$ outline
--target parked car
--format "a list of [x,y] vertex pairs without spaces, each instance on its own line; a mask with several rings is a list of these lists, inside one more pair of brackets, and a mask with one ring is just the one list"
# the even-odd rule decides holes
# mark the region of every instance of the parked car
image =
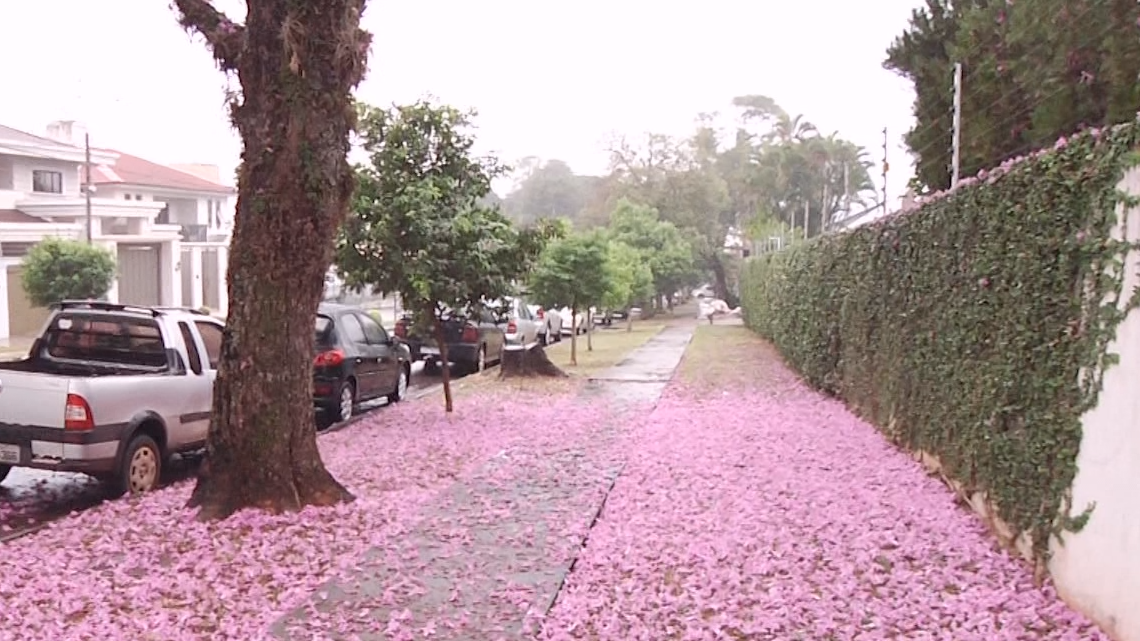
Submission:
[[337,422],[348,420],[361,402],[386,397],[389,403],[399,402],[406,396],[411,374],[411,354],[408,347],[390,336],[380,323],[360,307],[328,303],[322,303],[319,307],[314,329],[317,352],[314,362],[314,381],[313,385],[314,405],[327,413]]
[[[501,361],[505,337],[505,323],[500,323],[491,310],[483,310],[476,318],[469,320],[445,312],[440,316],[449,360],[466,373],[482,372],[489,364]],[[442,366],[440,348],[434,337],[420,335],[414,330],[415,325],[411,316],[406,315],[395,323],[394,333],[409,349],[412,361],[424,360],[427,371],[435,371]]]
[[498,321],[505,324],[504,335],[507,345],[529,345],[538,341],[540,336],[540,331],[544,331],[545,323],[536,318],[525,301],[520,297],[508,297],[501,301],[493,301],[489,304],[489,308],[501,310],[502,313]]
[[574,334],[580,335],[585,333],[587,329],[585,314],[580,311],[574,315],[569,307],[563,307],[557,312],[561,319],[562,333],[567,335]]
[[147,492],[159,484],[163,467],[172,454],[201,450],[207,440],[214,382],[220,357],[224,327],[222,321],[192,310],[133,306],[91,301],[65,301],[57,305],[24,359],[0,364],[0,482],[16,467],[85,473],[103,481],[114,494]]
[[544,345],[548,345],[562,340],[562,317],[559,313],[553,312],[548,312],[542,307],[538,305],[527,305],[528,309],[539,323],[539,333],[538,340]]

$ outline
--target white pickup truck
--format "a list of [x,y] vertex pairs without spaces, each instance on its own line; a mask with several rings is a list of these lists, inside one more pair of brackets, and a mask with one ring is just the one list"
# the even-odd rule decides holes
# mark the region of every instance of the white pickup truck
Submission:
[[16,467],[85,473],[105,481],[114,494],[146,492],[159,485],[163,464],[171,454],[202,449],[207,437],[214,385],[224,330],[221,320],[185,309],[139,307],[87,301],[65,301],[58,305],[25,359],[0,364],[0,482]]

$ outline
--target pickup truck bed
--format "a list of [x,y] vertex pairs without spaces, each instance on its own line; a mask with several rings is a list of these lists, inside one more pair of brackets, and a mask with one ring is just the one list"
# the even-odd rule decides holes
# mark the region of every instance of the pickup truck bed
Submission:
[[15,467],[88,473],[106,481],[119,492],[149,491],[159,483],[163,462],[172,454],[201,448],[205,443],[223,327],[219,320],[187,311],[68,301],[55,311],[25,360],[0,364],[0,481]]

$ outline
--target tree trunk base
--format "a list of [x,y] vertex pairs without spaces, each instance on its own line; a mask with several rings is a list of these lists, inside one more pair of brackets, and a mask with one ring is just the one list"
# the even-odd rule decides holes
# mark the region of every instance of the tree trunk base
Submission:
[[287,478],[235,478],[230,474],[212,473],[208,456],[201,464],[197,483],[188,503],[188,508],[198,508],[198,521],[210,521],[224,519],[243,509],[256,509],[276,514],[299,511],[307,506],[326,507],[355,500],[355,496],[342,485],[323,467],[297,470]]
[[502,361],[500,365],[500,379],[530,377],[564,378],[570,376],[552,362],[551,362],[542,345],[536,345],[529,349],[504,350],[502,354]]

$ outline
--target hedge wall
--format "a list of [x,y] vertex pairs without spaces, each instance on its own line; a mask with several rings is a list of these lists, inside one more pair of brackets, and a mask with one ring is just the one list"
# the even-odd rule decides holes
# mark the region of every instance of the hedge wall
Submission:
[[[939,194],[911,212],[750,260],[743,273],[742,294],[746,324],[771,341],[810,384],[840,397],[900,445],[938,455],[946,474],[974,490],[985,490],[1001,518],[1018,532],[1030,532],[1039,561],[1046,559],[1050,534],[1080,528],[1093,506],[1066,506],[1081,435],[1080,415],[1095,404],[1103,368],[1115,361],[1105,348],[1124,312],[1104,296],[1120,300],[1125,242],[1112,239],[1119,204],[1135,205],[1135,199],[1118,191],[1119,179],[1133,166],[1140,128],[1130,123],[1107,131],[1093,130],[969,180],[951,194]],[[1127,305],[1137,302],[1130,291]]]

